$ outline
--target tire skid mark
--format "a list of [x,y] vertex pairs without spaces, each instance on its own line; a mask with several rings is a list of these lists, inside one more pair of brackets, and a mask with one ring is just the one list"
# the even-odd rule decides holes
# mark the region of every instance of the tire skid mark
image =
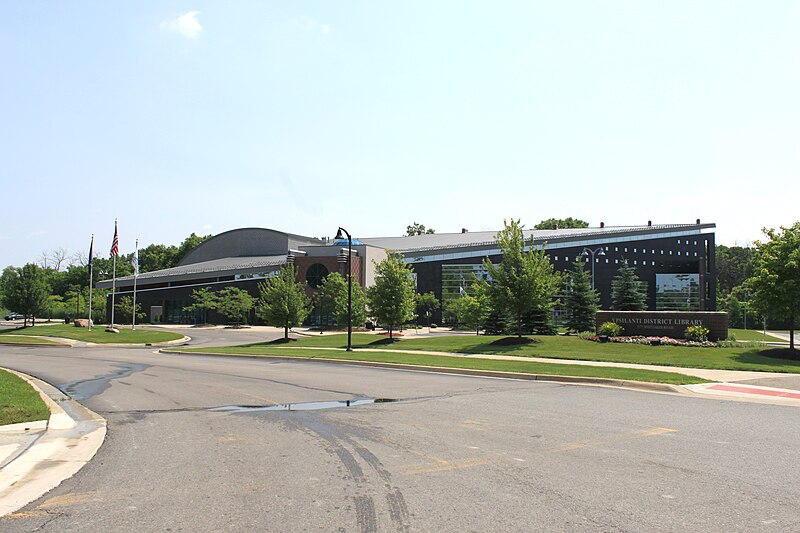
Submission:
[[323,440],[327,452],[337,457],[354,483],[356,493],[352,498],[355,508],[358,532],[365,533],[377,532],[378,524],[375,503],[372,495],[375,491],[358,460],[359,457],[378,477],[383,485],[390,519],[397,531],[402,533],[410,531],[410,513],[400,488],[392,484],[391,474],[371,451],[355,440],[356,435],[348,435],[343,427],[330,425],[312,413],[304,413],[291,419],[292,425]]

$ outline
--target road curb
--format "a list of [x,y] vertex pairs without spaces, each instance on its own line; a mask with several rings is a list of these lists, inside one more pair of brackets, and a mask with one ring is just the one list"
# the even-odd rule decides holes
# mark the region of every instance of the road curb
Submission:
[[159,350],[160,353],[189,355],[202,355],[264,359],[273,359],[291,361],[296,361],[300,360],[398,369],[484,377],[490,377],[531,381],[541,381],[572,384],[612,387],[652,392],[664,392],[686,394],[681,386],[662,383],[643,382],[605,378],[554,375],[548,374],[536,374],[443,367],[367,361],[357,361],[327,358],[307,358],[294,356],[231,354],[216,352],[189,352],[175,349],[167,351]]
[[101,343],[85,342],[84,346],[91,347],[153,347],[177,345],[185,343],[190,341],[192,337],[184,336],[182,338],[173,340],[154,343]]
[[68,339],[47,337],[42,336],[26,335],[26,337],[39,338],[47,340],[51,340],[56,339],[59,341],[57,344],[49,344],[30,342],[10,342],[4,341],[0,339],[0,345],[11,346],[28,346],[45,347],[49,348],[52,347],[69,348],[73,347],[73,344],[69,343]]
[[10,369],[5,369],[30,383],[39,393],[51,411],[46,431],[30,445],[0,469],[0,518],[17,510],[40,497],[77,473],[96,453],[104,441],[106,433],[106,420],[67,396],[55,387],[39,379]]

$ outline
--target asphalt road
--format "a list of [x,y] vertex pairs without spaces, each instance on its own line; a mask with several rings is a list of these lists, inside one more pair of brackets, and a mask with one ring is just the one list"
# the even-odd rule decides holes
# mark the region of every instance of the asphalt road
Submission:
[[[427,531],[800,531],[797,436],[800,409],[602,388],[376,369],[336,364],[156,354],[152,348],[45,348],[0,346],[0,364],[41,378],[56,385],[108,420],[108,438],[92,462],[69,480],[26,508],[0,521],[0,531],[91,532],[116,531],[332,531],[336,532]],[[365,397],[398,401],[320,410],[262,411],[213,411],[219,407],[350,400]],[[213,342],[213,331],[197,343]]]

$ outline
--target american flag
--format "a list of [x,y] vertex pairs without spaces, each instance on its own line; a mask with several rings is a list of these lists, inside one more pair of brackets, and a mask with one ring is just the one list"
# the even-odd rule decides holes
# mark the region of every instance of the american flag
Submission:
[[119,252],[119,245],[118,238],[117,223],[115,219],[115,231],[111,248],[110,252],[110,256],[113,257],[118,256]]

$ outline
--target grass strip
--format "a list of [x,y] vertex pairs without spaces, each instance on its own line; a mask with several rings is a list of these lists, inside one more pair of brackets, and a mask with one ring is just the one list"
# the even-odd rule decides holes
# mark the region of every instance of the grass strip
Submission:
[[[522,360],[517,361],[471,358],[421,354],[412,354],[385,352],[351,352],[313,349],[283,348],[263,344],[227,347],[180,349],[180,352],[225,354],[237,355],[294,357],[308,359],[333,359],[351,361],[364,361],[444,368],[465,369],[550,375],[599,378],[673,384],[686,384],[705,383],[705,380],[684,374],[625,368],[588,366],[552,363],[542,363]],[[168,352],[179,350],[164,350]]]
[[121,329],[119,333],[107,333],[104,326],[94,326],[91,331],[85,328],[80,328],[65,324],[47,325],[0,331],[0,335],[6,336],[21,335],[37,335],[70,339],[101,344],[117,343],[122,344],[137,344],[158,343],[181,339],[182,335],[172,332],[156,331],[139,329],[135,330],[127,329]]
[[47,419],[50,415],[49,410],[37,391],[28,383],[17,376],[6,371],[0,370],[0,425],[34,421]]
[[786,342],[788,345],[788,341],[779,337],[775,337],[769,334],[764,335],[763,331],[754,330],[736,329],[730,328],[728,334],[738,341],[765,342]]
[[47,345],[54,346],[61,346],[65,345],[50,339],[45,339],[20,335],[3,335],[0,339],[0,343],[5,344]]
[[[580,339],[575,336],[536,336],[541,342],[515,346],[499,346],[490,344],[503,336],[444,335],[435,337],[415,337],[414,333],[408,333],[402,340],[383,347],[394,349],[432,351],[473,354],[490,354],[561,359],[568,359],[670,366],[692,368],[800,373],[800,361],[796,361],[766,357],[759,353],[765,347],[751,346],[728,348],[711,348],[645,345],[614,343],[599,343]],[[291,346],[300,347],[333,347],[342,348],[346,346],[346,335],[336,334],[301,338]],[[369,334],[353,334],[353,347],[381,348],[372,344],[386,337]],[[267,342],[254,345],[271,346]]]

